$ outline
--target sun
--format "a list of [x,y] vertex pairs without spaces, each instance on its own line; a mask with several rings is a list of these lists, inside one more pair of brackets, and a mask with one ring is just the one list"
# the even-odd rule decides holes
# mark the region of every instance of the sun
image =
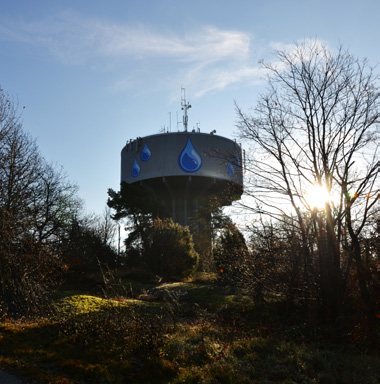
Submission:
[[308,205],[312,208],[321,209],[325,208],[325,204],[330,201],[331,201],[331,197],[325,185],[316,184],[312,184],[306,191],[305,194],[305,198]]

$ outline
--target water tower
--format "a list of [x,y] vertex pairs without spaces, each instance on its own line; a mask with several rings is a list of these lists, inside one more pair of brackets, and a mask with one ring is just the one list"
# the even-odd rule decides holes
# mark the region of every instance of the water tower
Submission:
[[159,198],[163,202],[174,221],[184,226],[189,225],[192,219],[196,219],[199,206],[201,201],[214,200],[218,206],[230,205],[233,201],[239,199],[243,191],[242,162],[242,153],[241,146],[234,141],[224,137],[216,135],[214,130],[209,133],[201,133],[199,129],[188,131],[187,126],[187,111],[191,106],[182,98],[183,122],[184,131],[168,132],[129,140],[121,151],[121,180],[130,183],[138,183],[151,187]]

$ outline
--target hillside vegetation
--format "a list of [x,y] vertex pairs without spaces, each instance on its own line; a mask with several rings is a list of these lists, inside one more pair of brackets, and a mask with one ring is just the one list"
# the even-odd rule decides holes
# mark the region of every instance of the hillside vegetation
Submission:
[[[235,161],[236,170],[244,173],[244,191],[236,224],[221,208],[232,196],[199,197],[196,213],[187,227],[175,222],[155,190],[142,183],[120,183],[120,191],[108,190],[108,202],[102,217],[87,213],[74,185],[70,182],[62,168],[46,161],[39,151],[35,140],[23,130],[21,115],[13,100],[0,87],[0,368],[17,372],[33,383],[315,383],[379,383],[380,260],[379,255],[380,223],[378,213],[378,131],[380,119],[379,76],[366,60],[357,59],[341,47],[333,51],[319,42],[307,41],[277,52],[275,63],[261,63],[267,74],[267,92],[259,97],[255,106],[247,113],[236,105],[237,127],[246,151],[243,162]],[[231,157],[218,159],[229,165]]]
[[356,329],[356,334],[347,334],[344,340],[334,334],[321,330],[316,323],[314,328],[305,325],[297,311],[285,307],[281,298],[267,298],[268,302],[265,307],[255,305],[250,297],[231,294],[228,289],[215,285],[214,279],[203,274],[201,279],[183,283],[147,284],[130,281],[124,282],[122,289],[127,296],[121,296],[120,284],[110,291],[115,297],[76,292],[58,292],[54,302],[53,312],[49,317],[25,321],[14,321],[7,319],[0,325],[0,365],[31,379],[36,383],[261,383],[378,383],[380,378],[379,356],[378,351],[370,349],[365,340],[361,340],[360,329]]

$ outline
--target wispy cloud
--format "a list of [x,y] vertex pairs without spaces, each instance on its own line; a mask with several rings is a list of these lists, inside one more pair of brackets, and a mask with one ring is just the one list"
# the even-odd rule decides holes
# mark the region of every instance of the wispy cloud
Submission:
[[[152,60],[157,59],[166,60],[171,68],[177,63],[180,69],[178,72],[185,81],[197,86],[196,96],[201,96],[207,92],[220,90],[230,85],[257,78],[259,69],[250,66],[250,61],[252,57],[252,37],[246,33],[234,30],[224,30],[210,26],[199,28],[182,36],[169,32],[157,31],[145,25],[125,25],[115,24],[97,19],[84,18],[68,12],[37,22],[30,23],[10,21],[4,22],[0,21],[0,38],[41,47],[62,62],[69,65],[86,65],[98,62],[118,62],[118,60]],[[120,79],[120,83],[114,85],[114,89],[121,88],[126,79]]]

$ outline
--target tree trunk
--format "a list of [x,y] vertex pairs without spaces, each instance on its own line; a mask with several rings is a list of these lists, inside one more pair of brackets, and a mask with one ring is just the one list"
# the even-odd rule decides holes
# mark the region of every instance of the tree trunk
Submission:
[[322,300],[323,312],[324,321],[329,325],[333,325],[341,313],[343,299],[342,294],[342,279],[339,261],[339,247],[335,236],[334,229],[327,218],[325,227],[322,219],[319,219],[319,237],[318,241],[320,274],[320,284]]

